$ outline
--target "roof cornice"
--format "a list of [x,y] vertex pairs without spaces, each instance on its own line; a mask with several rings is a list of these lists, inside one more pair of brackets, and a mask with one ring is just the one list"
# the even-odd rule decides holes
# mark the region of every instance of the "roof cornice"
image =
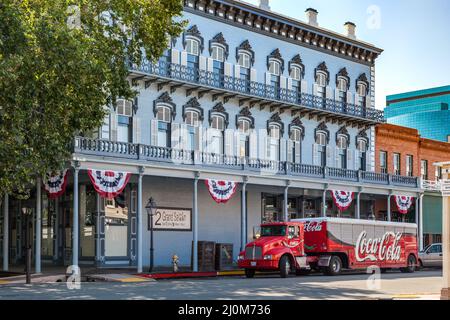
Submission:
[[184,5],[186,9],[193,10],[216,19],[221,17],[226,23],[241,25],[269,35],[275,37],[288,40],[290,42],[294,41],[299,44],[309,47],[315,47],[320,50],[367,64],[373,64],[375,60],[383,51],[383,50],[365,42],[349,38],[341,34],[319,27],[312,26],[304,22],[270,11],[264,10],[251,4],[235,0],[184,0]]

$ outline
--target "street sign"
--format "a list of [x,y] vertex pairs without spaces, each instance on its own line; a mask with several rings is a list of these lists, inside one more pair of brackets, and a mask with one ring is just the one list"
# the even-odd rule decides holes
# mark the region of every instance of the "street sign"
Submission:
[[447,180],[442,180],[441,185],[442,183],[442,192],[443,196],[450,196],[450,179],[445,179]]

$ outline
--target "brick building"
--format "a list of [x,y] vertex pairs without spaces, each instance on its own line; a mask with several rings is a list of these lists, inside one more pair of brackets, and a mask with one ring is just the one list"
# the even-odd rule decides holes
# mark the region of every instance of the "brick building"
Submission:
[[[389,173],[394,175],[411,176],[420,177],[423,189],[425,190],[420,202],[423,210],[422,222],[423,226],[423,244],[426,245],[430,243],[440,242],[442,233],[442,200],[441,195],[438,191],[442,173],[441,169],[433,165],[434,163],[448,161],[450,160],[450,143],[423,138],[419,134],[418,130],[390,124],[380,124],[376,126],[376,171],[379,173]],[[378,215],[388,210],[386,201],[376,201],[375,211]],[[403,217],[397,216],[396,211],[395,204],[391,201],[391,208],[394,219]]]

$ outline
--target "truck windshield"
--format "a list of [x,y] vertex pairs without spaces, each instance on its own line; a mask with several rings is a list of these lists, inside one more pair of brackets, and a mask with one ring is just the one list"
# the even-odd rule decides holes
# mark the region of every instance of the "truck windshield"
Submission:
[[286,234],[286,226],[264,226],[262,227],[261,228],[261,237],[276,236],[285,236]]

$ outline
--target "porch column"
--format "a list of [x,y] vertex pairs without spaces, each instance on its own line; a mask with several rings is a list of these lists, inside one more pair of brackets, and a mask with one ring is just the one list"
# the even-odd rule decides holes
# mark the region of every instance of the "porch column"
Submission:
[[360,208],[360,197],[362,192],[360,190],[357,194],[356,205],[356,219],[358,219],[359,220],[361,216],[360,213],[361,213]]
[[3,220],[3,271],[8,271],[9,269],[9,242],[8,244],[9,236],[9,213],[8,215],[9,209],[9,198],[8,194],[5,194],[3,202],[3,213],[4,217]]
[[246,250],[245,249],[245,248],[247,241],[247,223],[246,225],[247,219],[247,209],[246,204],[247,206],[246,195],[246,189],[247,185],[248,177],[244,177],[241,194],[241,246],[240,251]]
[[137,273],[143,273],[143,223],[142,200],[142,188],[144,168],[140,166],[139,171],[138,186],[137,203],[138,201],[137,210],[137,225],[138,223],[137,230],[138,234],[137,235],[138,239],[137,240]]
[[443,209],[442,213],[443,219],[443,234],[442,238],[443,254],[443,287],[441,293],[441,300],[450,300],[450,195],[445,195],[444,193],[443,198]]
[[198,187],[199,175],[200,175],[197,171],[195,174],[194,184],[193,201],[193,248],[192,252],[193,258],[192,256],[193,264],[193,272],[198,272]]
[[59,230],[59,220],[60,222],[58,200],[57,198],[53,200],[54,202],[55,217],[54,226],[54,234],[55,240],[53,241],[54,245],[53,250],[53,260],[55,263],[58,259],[58,253],[60,237]]
[[423,239],[424,241],[423,224],[423,202],[424,194],[421,194],[420,196],[419,209],[419,248],[421,252],[424,248]]
[[289,221],[288,204],[288,194],[290,183],[290,181],[288,181],[286,186],[284,190],[284,202],[283,206],[284,212],[284,216],[283,221],[287,222]]
[[389,194],[387,200],[387,216],[389,223],[391,220],[391,194]]
[[96,257],[95,258],[95,262],[96,266],[101,265],[101,254],[102,256],[101,249],[100,235],[102,227],[101,223],[102,223],[100,210],[101,212],[101,207],[102,201],[100,196],[97,191],[96,193],[95,191],[96,201],[96,220],[97,222],[95,232],[95,244],[96,248],[95,253]]
[[323,192],[322,201],[322,217],[326,217],[327,216],[326,213],[326,194],[328,190],[326,188]]
[[42,207],[41,188],[41,178],[37,176],[36,183],[36,216],[35,229],[36,229],[35,233],[36,237],[35,244],[35,273],[41,273],[41,248],[42,230],[42,226],[41,211]]
[[79,243],[79,189],[78,191],[79,183],[78,179],[79,177],[79,166],[80,166],[78,162],[76,162],[73,167],[74,167],[74,175],[73,198],[73,219],[72,242],[72,267],[78,267],[78,261],[79,253],[78,255]]

